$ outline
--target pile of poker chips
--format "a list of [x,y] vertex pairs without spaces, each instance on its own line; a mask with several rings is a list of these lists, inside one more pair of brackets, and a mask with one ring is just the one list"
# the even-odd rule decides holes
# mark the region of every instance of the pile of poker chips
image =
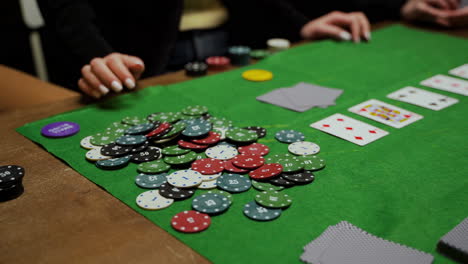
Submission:
[[289,49],[290,45],[290,41],[286,39],[278,38],[274,38],[267,40],[267,45],[269,52],[273,53]]
[[230,59],[232,65],[237,66],[244,66],[250,64],[250,54],[251,50],[249,47],[245,46],[231,46],[228,50],[228,55]]
[[18,197],[23,193],[24,189],[22,184],[22,180],[26,171],[21,166],[13,165],[0,166],[0,201],[6,201],[14,199]]
[[199,232],[209,227],[212,215],[218,215],[228,210],[233,201],[232,194],[248,191],[252,186],[261,192],[254,196],[252,201],[245,205],[243,211],[244,215],[252,220],[267,221],[278,218],[292,203],[292,198],[282,191],[286,188],[313,182],[315,176],[312,172],[324,168],[325,162],[316,155],[321,149],[316,143],[304,141],[305,137],[301,132],[290,130],[280,130],[275,135],[276,140],[288,144],[289,153],[269,155],[270,150],[268,146],[256,142],[267,135],[266,129],[259,126],[235,127],[233,122],[224,118],[211,116],[206,106],[186,106],[179,112],[158,112],[149,115],[145,118],[137,117],[125,117],[119,122],[115,122],[103,131],[82,139],[81,146],[89,151],[85,155],[89,161],[94,162],[97,168],[109,170],[123,168],[131,162],[138,164],[137,168],[138,174],[135,178],[135,183],[139,188],[150,189],[137,196],[136,202],[139,207],[148,210],[158,210],[168,207],[175,202],[191,198],[198,189],[209,190],[193,198],[192,209],[179,213],[172,219],[171,224],[175,230],[188,233]]
[[187,76],[197,77],[199,76],[203,76],[207,74],[208,66],[206,63],[202,62],[190,62],[186,64],[185,64],[184,68]]

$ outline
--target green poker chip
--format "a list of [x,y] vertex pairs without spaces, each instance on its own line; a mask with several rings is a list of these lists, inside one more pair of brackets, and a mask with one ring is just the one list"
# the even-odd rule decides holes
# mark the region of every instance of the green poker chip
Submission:
[[155,174],[165,172],[169,170],[170,169],[170,165],[166,164],[163,160],[154,160],[156,161],[146,162],[142,163],[138,165],[137,170],[142,173]]
[[304,134],[298,131],[292,130],[280,130],[282,131],[278,131],[275,135],[275,138],[279,141],[283,143],[291,143],[305,140],[305,138]]
[[265,58],[271,55],[271,53],[269,51],[265,50],[253,50],[250,52],[250,56],[254,59],[260,60]]
[[135,184],[140,187],[143,188],[150,189],[154,189],[159,188],[162,184],[167,182],[167,178],[166,180],[167,174],[165,173],[157,174],[153,175],[141,173],[135,177]]
[[182,131],[182,135],[189,137],[197,137],[202,136],[208,134],[212,127],[211,123],[208,121],[202,119],[198,119],[197,120],[193,120],[193,121],[188,123],[186,128]]
[[260,193],[255,196],[255,201],[260,205],[269,208],[282,208],[290,206],[292,202],[292,200],[287,194],[283,192],[271,191],[265,191]]
[[233,129],[229,129],[226,133],[226,138],[227,138],[235,142],[249,142],[256,141],[258,138],[258,134],[254,131],[244,129],[240,128],[231,128]]
[[195,152],[191,151],[183,155],[177,156],[168,156],[164,158],[164,162],[171,165],[180,165],[188,163],[193,161],[196,159],[197,155]]
[[90,140],[91,144],[98,146],[103,146],[109,144],[113,142],[119,137],[122,135],[120,134],[118,134],[112,131],[107,131],[103,133],[98,133],[94,135],[92,135],[92,137]]
[[283,167],[283,172],[287,173],[300,171],[300,170],[304,169],[304,165],[305,166],[303,162],[300,158],[294,157],[289,158],[280,159],[275,163],[278,163],[282,165]]
[[255,201],[251,201],[244,206],[243,211],[244,215],[253,220],[262,221],[268,221],[273,220],[277,218],[281,215],[282,210],[280,209],[276,209],[268,208],[258,205]]
[[189,115],[181,114],[181,120],[184,121],[189,121],[198,119],[202,119],[202,115]]
[[124,124],[120,122],[114,122],[110,124],[106,129],[106,130],[111,131],[121,130],[122,132],[122,133],[127,129],[131,126],[130,125]]
[[203,159],[207,158],[206,154],[204,153],[206,152],[200,152],[202,153],[197,153],[196,160]]
[[228,199],[231,203],[232,205],[233,201],[233,195],[228,192],[222,191],[223,190],[214,189],[209,191],[206,193],[211,194],[219,194],[224,196],[228,198]]
[[124,117],[121,122],[124,124],[131,125],[133,126],[136,125],[144,123],[146,123],[146,120],[140,117],[136,116],[127,116],[129,117]]
[[147,139],[145,136],[141,135],[127,135],[119,137],[115,141],[116,143],[123,146],[129,146],[140,145],[144,143]]
[[172,126],[172,128],[168,133],[161,137],[161,139],[166,139],[171,138],[178,135],[186,128],[186,124],[183,122],[180,121],[176,123]]
[[270,155],[267,157],[265,157],[266,164],[267,163],[278,163],[278,161],[282,159],[286,159],[294,157],[294,156],[288,153],[284,153],[282,154],[278,154]]
[[229,128],[233,126],[233,122],[232,121],[227,119],[223,117],[212,117],[208,120],[212,123],[214,129],[215,128]]
[[280,191],[284,189],[284,187],[282,186],[276,186],[266,182],[260,182],[253,180],[252,181],[252,186],[256,189],[262,191]]
[[304,169],[307,170],[312,171],[316,171],[324,168],[326,164],[324,159],[321,158],[315,155],[311,155],[313,156],[299,156],[300,160],[301,159],[304,164]]
[[146,134],[150,132],[155,128],[154,124],[150,123],[142,123],[144,124],[139,124],[131,127],[125,130],[125,134],[132,135]]
[[182,108],[182,113],[186,115],[193,116],[195,115],[196,116],[198,115],[199,116],[204,114],[208,112],[208,108],[205,106],[197,105],[193,105],[195,106],[188,106],[183,109]]
[[191,151],[189,150],[191,149],[183,149],[176,145],[172,146],[169,146],[162,149],[162,154],[169,156],[177,156],[185,154]]
[[96,167],[103,169],[109,170],[118,169],[122,168],[128,165],[129,161],[130,161],[131,155],[128,155],[123,157],[117,158],[104,160],[100,160],[96,162]]
[[217,214],[221,213],[225,211],[230,207],[231,203],[229,199],[225,196],[220,194],[212,193],[203,194],[198,196],[193,199],[192,204],[192,208],[200,212],[210,214]]
[[148,115],[148,120],[152,122],[159,121],[164,122],[173,123],[180,120],[181,118],[181,114],[178,112],[159,112],[161,113],[156,113],[149,116]]

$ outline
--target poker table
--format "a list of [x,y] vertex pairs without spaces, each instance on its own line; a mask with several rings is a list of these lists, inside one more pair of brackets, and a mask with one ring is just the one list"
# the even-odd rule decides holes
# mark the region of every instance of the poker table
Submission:
[[[359,45],[326,41],[302,45],[274,55],[254,65],[184,82],[168,85],[176,75],[163,76],[158,85],[80,108],[80,98],[75,95],[57,103],[4,112],[0,118],[8,137],[2,137],[2,163],[26,164],[25,193],[18,199],[2,204],[0,228],[4,246],[0,248],[1,262],[96,262],[219,263],[298,263],[303,246],[316,237],[330,225],[346,220],[378,236],[433,254],[437,263],[452,263],[434,250],[438,239],[466,217],[468,180],[465,162],[468,157],[468,142],[465,138],[468,127],[463,115],[468,112],[467,97],[440,91],[434,91],[460,99],[459,103],[438,112],[387,99],[386,95],[404,86],[418,86],[419,81],[439,73],[446,74],[449,70],[468,61],[466,39],[394,25],[374,32],[372,43]],[[190,200],[178,202],[161,211],[146,211],[136,207],[135,198],[141,191],[133,182],[136,171],[135,163],[119,171],[101,171],[84,159],[85,150],[79,147],[80,139],[104,129],[108,124],[130,115],[144,116],[157,111],[178,111],[186,105],[206,105],[212,115],[226,117],[239,126],[258,125],[268,129],[267,137],[258,141],[271,147],[271,154],[287,152],[287,145],[277,142],[272,135],[282,129],[295,129],[303,132],[307,139],[321,145],[320,156],[328,162],[326,168],[317,172],[314,183],[283,190],[293,198],[293,204],[276,221],[258,222],[247,219],[242,213],[242,206],[252,200],[257,190],[234,195],[234,203],[226,213],[213,217],[210,229],[198,234],[183,234],[171,229],[170,220],[175,213],[190,209]],[[345,90],[334,106],[298,113],[256,101],[255,97],[277,88],[290,86],[303,81]],[[310,124],[335,113],[342,113],[390,132],[388,136],[362,147],[310,128]],[[348,108],[373,97],[423,115],[423,119],[402,129],[395,129],[348,112]],[[80,123],[81,131],[72,137],[55,140],[42,137],[39,132],[41,127],[52,122],[65,120]],[[267,69],[275,73],[272,81],[256,83],[243,80],[240,76],[243,71],[253,68]],[[37,145],[10,130],[15,129]]]

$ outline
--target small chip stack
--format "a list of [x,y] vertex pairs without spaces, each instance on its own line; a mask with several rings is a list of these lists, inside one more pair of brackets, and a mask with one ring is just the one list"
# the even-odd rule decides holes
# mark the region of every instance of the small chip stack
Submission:
[[19,166],[13,165],[9,165],[5,166],[0,166],[0,201],[6,201],[14,199],[18,197],[23,193],[24,189],[22,184],[22,180],[25,172],[23,168]]
[[228,49],[228,51],[229,57],[231,61],[231,64],[235,66],[242,66],[249,65],[250,63],[250,54],[251,50],[249,47],[245,46],[233,46]]
[[256,142],[267,135],[267,129],[257,126],[237,127],[228,119],[209,115],[207,107],[198,105],[184,107],[180,112],[155,112],[144,118],[133,116],[124,117],[120,122],[114,122],[101,132],[83,138],[80,144],[82,148],[87,149],[86,158],[99,169],[108,170],[122,169],[131,162],[138,164],[134,182],[139,188],[146,189],[136,197],[136,205],[145,210],[160,210],[168,207],[176,202],[192,198],[191,208],[175,215],[171,221],[172,227],[178,231],[188,233],[200,232],[207,229],[211,223],[211,216],[221,214],[227,211],[233,202],[233,194],[249,191],[252,186],[261,193],[252,194],[252,200],[245,204],[242,212],[247,218],[258,221],[270,221],[279,217],[291,204],[293,199],[283,191],[288,187],[312,183],[315,177],[313,172],[322,169],[325,165],[324,160],[315,156],[321,149],[316,143],[304,141],[305,137],[301,132],[290,130],[280,130],[274,135],[278,141],[289,144],[288,149],[292,154],[270,154],[270,147]]
[[202,62],[189,62],[184,66],[186,75],[189,76],[194,77],[203,76],[207,74],[208,65],[206,63]]
[[251,58],[258,60],[264,59],[265,58],[271,55],[271,53],[269,51],[265,50],[252,50],[250,53]]
[[219,71],[227,70],[230,64],[230,60],[228,57],[222,56],[211,56],[213,57],[208,57],[205,62],[208,66],[210,70]]
[[285,39],[277,38],[272,38],[274,39],[269,39],[267,42],[268,50],[272,53],[273,53],[289,49],[290,45],[290,44],[289,40]]

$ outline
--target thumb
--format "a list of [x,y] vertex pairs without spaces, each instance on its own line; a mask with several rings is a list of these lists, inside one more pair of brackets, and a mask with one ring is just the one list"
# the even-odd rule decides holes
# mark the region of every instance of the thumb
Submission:
[[137,80],[138,79],[139,79],[142,73],[144,72],[145,68],[143,61],[139,58],[134,56],[130,56],[128,55],[123,58],[123,62],[131,72]]

